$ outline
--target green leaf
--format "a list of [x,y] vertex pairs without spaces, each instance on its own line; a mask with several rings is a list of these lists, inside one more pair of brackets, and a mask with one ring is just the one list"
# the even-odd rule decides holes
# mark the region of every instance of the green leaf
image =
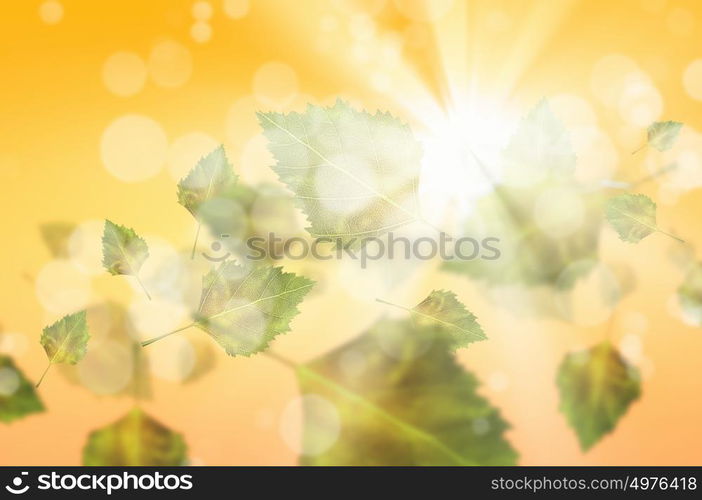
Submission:
[[200,211],[204,204],[218,198],[226,197],[236,183],[237,177],[234,173],[231,165],[228,160],[223,146],[220,146],[199,161],[186,177],[181,180],[178,185],[178,203],[187,209],[196,219],[200,219]]
[[91,433],[83,452],[83,466],[152,466],[156,467],[185,465],[187,457],[187,449],[183,436],[167,428],[138,408],[134,408],[124,417],[115,423]]
[[45,408],[35,391],[33,385],[16,366],[11,358],[0,354],[0,422],[8,423],[22,418],[33,413],[43,412]]
[[69,239],[75,229],[75,224],[62,222],[51,222],[40,225],[40,233],[44,242],[49,250],[52,257],[57,258],[69,258],[68,243]]
[[656,205],[648,196],[641,194],[630,194],[626,193],[609,199],[606,203],[605,211],[607,220],[616,231],[623,242],[637,243],[647,236],[655,232],[659,232],[680,242],[685,243],[682,239],[659,228],[656,223]]
[[306,400],[326,402],[320,412],[319,405],[305,405],[302,465],[354,466],[513,465],[518,455],[502,435],[508,426],[494,407],[477,393],[478,381],[457,363],[451,352],[454,339],[435,325],[418,326],[409,319],[401,321],[382,319],[363,335],[317,360],[298,368],[298,379]]
[[605,206],[607,220],[617,232],[621,240],[631,243],[637,243],[647,236],[657,231],[656,218],[656,205],[648,196],[641,194],[624,194],[609,199]]
[[702,263],[696,263],[688,272],[683,282],[677,290],[678,299],[685,316],[699,326],[702,326]]
[[647,130],[647,136],[648,144],[659,151],[665,151],[670,149],[676,140],[683,125],[681,122],[671,121],[659,121],[650,125]]
[[[460,251],[469,255],[476,250],[475,258],[466,260],[454,257],[444,260],[442,266],[444,270],[482,280],[493,286],[509,285],[548,286],[554,291],[562,290],[563,275],[574,262],[597,259],[602,220],[602,201],[599,192],[587,189],[574,178],[576,158],[567,130],[551,111],[547,101],[542,100],[520,123],[502,154],[498,165],[486,165],[475,155],[473,168],[481,171],[494,190],[475,201],[470,214],[461,223],[460,232],[454,232],[455,237],[470,237],[483,243],[477,249],[466,243]],[[493,178],[492,170],[501,171],[501,176]]]
[[[236,207],[229,206],[232,198],[236,198],[237,177],[234,173],[231,165],[228,160],[223,146],[220,146],[199,161],[186,177],[181,180],[178,185],[178,202],[183,206],[201,223],[213,214],[217,216],[223,213],[230,214],[229,218],[237,218]],[[190,258],[194,258],[200,231],[199,224]]]
[[86,310],[65,316],[50,326],[44,328],[40,341],[49,359],[49,364],[37,385],[39,386],[52,364],[58,364],[62,363],[75,364],[81,360],[85,355],[88,341],[90,337],[88,330],[86,319]]
[[145,346],[192,326],[197,326],[214,338],[225,350],[231,356],[241,355],[248,356],[265,350],[272,339],[278,335],[288,331],[290,322],[299,313],[297,306],[314,285],[313,281],[293,273],[284,273],[280,267],[265,266],[252,271],[225,260],[218,268],[214,269],[203,278],[203,288],[199,309],[194,315],[195,323],[142,343]]
[[476,316],[466,309],[453,292],[442,290],[433,290],[430,295],[414,308],[410,309],[378,299],[376,301],[407,310],[412,314],[412,318],[419,327],[430,326],[434,325],[444,331],[448,337],[453,339],[451,348],[454,350],[461,347],[465,347],[470,343],[487,339],[477,320]]
[[295,195],[298,205],[307,216],[311,226],[307,229],[313,237],[329,238],[340,244],[353,243],[353,247],[361,246],[363,238],[379,236],[397,228],[420,219],[417,187],[420,170],[421,149],[408,127],[388,113],[370,113],[354,110],[346,102],[338,101],[335,105],[327,108],[309,105],[305,113],[258,113],[259,121],[269,142],[269,149],[277,162],[273,169]]
[[102,241],[103,245],[103,265],[111,275],[130,275],[135,277],[144,290],[149,299],[151,298],[148,292],[139,278],[138,274],[144,262],[150,256],[146,242],[132,229],[114,223],[106,219]]
[[641,392],[639,372],[627,363],[609,342],[604,342],[587,350],[567,355],[559,367],[557,381],[561,400],[560,409],[577,435],[582,449],[587,451],[605,435],[613,431],[620,418],[625,414],[632,402],[638,399]]
[[[602,223],[602,206],[598,194],[580,194],[578,186],[570,183],[553,181],[527,188],[501,187],[500,194],[492,193],[478,200],[471,215],[463,223],[461,234],[483,241],[480,255],[470,261],[451,257],[442,263],[442,270],[482,280],[492,285],[514,285],[521,284],[533,287],[543,285],[559,290],[564,283],[562,277],[574,263],[582,261],[596,261],[598,257],[598,246]],[[579,198],[574,202],[583,207],[583,216],[579,226],[572,233],[557,237],[545,230],[536,218],[535,208],[553,193],[562,190],[573,193]],[[485,238],[493,238],[490,247],[499,249],[499,256],[485,247]],[[474,249],[468,243],[462,250],[464,254],[470,254]],[[505,199],[509,200],[510,209],[506,208]],[[585,275],[590,270],[583,269]]]

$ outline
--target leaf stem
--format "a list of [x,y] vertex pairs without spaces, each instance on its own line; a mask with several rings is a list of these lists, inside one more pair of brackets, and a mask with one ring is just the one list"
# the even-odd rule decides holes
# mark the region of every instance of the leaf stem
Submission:
[[152,298],[145,286],[141,280],[138,275],[135,275],[136,280],[137,280],[147,297],[151,302]]
[[686,241],[668,232],[664,231],[660,229],[657,229],[657,232],[659,232],[683,244],[686,244]]
[[201,223],[198,222],[196,234],[191,253],[191,260],[193,260],[195,256],[196,249],[198,241],[201,228]]
[[412,309],[396,304],[389,302],[379,298],[374,299],[380,303],[398,308],[408,312],[412,313],[414,312]]
[[648,146],[648,142],[645,142],[644,144],[632,152],[631,154],[634,155],[643,150]]
[[40,378],[35,387],[38,388],[41,384],[49,370],[52,364],[53,363],[49,362],[46,368]]
[[146,347],[162,339],[174,334],[185,330],[196,325],[194,322],[178,329],[172,331],[157,337],[148,340],[141,343],[141,347]]

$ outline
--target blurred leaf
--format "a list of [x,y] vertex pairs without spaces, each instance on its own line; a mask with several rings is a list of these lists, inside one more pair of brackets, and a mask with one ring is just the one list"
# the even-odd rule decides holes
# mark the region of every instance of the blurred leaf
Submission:
[[504,166],[504,184],[516,186],[534,185],[550,179],[570,179],[575,170],[576,164],[576,156],[572,147],[568,131],[552,112],[546,100],[542,100],[523,118],[503,153],[502,159]]
[[[263,184],[251,187],[240,182],[230,190],[227,198],[207,205],[200,212],[201,221],[209,230],[212,237],[217,239],[240,265],[250,264],[252,258],[270,264],[276,257],[283,255],[283,248],[288,240],[293,237],[299,237],[304,234],[299,225],[293,197],[281,187],[269,184]],[[258,249],[265,249],[265,253],[259,260]],[[255,243],[256,249],[249,248],[248,242]],[[272,234],[278,239],[270,239]]]
[[49,365],[36,386],[39,386],[52,364],[58,364],[63,363],[74,364],[80,361],[85,355],[88,341],[90,337],[87,326],[86,319],[86,310],[66,316],[52,325],[44,328],[40,341],[49,359]]
[[91,433],[83,452],[83,466],[152,466],[156,467],[185,465],[187,449],[183,436],[167,428],[146,414],[140,408],[134,408],[124,417],[115,423]]
[[609,199],[606,204],[606,218],[624,242],[637,243],[647,236],[655,232],[660,232],[683,243],[679,238],[658,228],[656,224],[656,205],[648,196],[641,194],[630,194],[626,193]]
[[272,339],[278,335],[288,331],[290,322],[298,313],[297,306],[315,283],[305,277],[283,272],[282,268],[266,266],[251,271],[232,262],[225,261],[216,269],[211,270],[203,279],[203,287],[199,309],[194,315],[194,322],[190,325],[142,343],[145,347],[161,339],[192,326],[197,326],[206,332],[220,344],[230,356],[242,355],[248,356],[265,350]]
[[[493,186],[493,191],[476,201],[470,214],[463,223],[460,234],[455,235],[474,238],[477,246],[464,245],[461,251],[463,255],[475,254],[472,260],[453,258],[445,260],[442,266],[444,270],[483,280],[492,285],[509,285],[522,284],[530,286],[546,285],[557,288],[569,283],[561,279],[562,273],[574,262],[597,259],[599,236],[602,222],[601,197],[598,192],[587,192],[573,177],[576,159],[567,131],[551,111],[546,101],[541,101],[521,122],[501,156],[501,179],[493,179],[489,169],[474,155],[476,165],[471,167],[480,169]],[[544,214],[564,217],[570,210],[583,215],[559,223],[566,228],[554,232],[543,219]],[[486,248],[486,238],[491,238],[490,248]],[[567,207],[559,206],[558,199],[563,200]]]
[[106,219],[102,241],[103,245],[103,265],[111,275],[130,275],[135,277],[150,300],[151,298],[148,292],[139,278],[138,274],[144,262],[149,257],[149,251],[146,243],[133,229],[118,225]]
[[512,465],[518,456],[502,435],[508,427],[496,409],[477,393],[478,381],[457,363],[451,352],[454,339],[435,325],[417,326],[411,320],[397,321],[382,319],[359,338],[310,363],[298,367],[298,376],[303,394],[321,396],[334,405],[339,417],[341,430],[337,440],[324,446],[328,433],[313,411],[306,409],[302,464],[307,465],[422,466],[445,465]]
[[75,224],[63,222],[49,222],[40,225],[39,229],[43,240],[49,250],[52,257],[57,258],[69,258],[68,244],[69,239],[75,229]]
[[[573,184],[550,182],[542,185],[526,188],[501,187],[499,194],[495,192],[478,200],[473,213],[464,223],[462,234],[482,241],[486,238],[494,238],[500,241],[492,240],[491,247],[499,249],[499,256],[489,259],[483,257],[492,253],[483,247],[481,256],[470,260],[454,258],[443,261],[442,268],[447,271],[483,280],[492,285],[507,285],[522,284],[530,286],[545,285],[556,288],[573,285],[574,281],[561,279],[564,272],[575,262],[584,261],[595,262],[598,258],[598,244],[602,221],[600,197],[596,194],[579,194],[583,209],[583,218],[578,228],[571,233],[560,237],[555,237],[540,226],[534,214],[535,208],[543,197],[548,197],[551,189],[569,189],[577,194],[577,186]],[[468,246],[462,253],[469,254],[472,248]],[[582,268],[583,276],[590,271],[586,268]]]
[[24,375],[16,366],[11,358],[0,354],[0,422],[8,423],[22,418],[33,413],[43,412],[45,408],[35,391],[32,383],[28,381]]
[[269,142],[269,149],[278,163],[273,168],[282,180],[294,193],[299,206],[307,216],[311,226],[307,229],[313,237],[325,237],[344,244],[354,242],[353,247],[361,246],[359,239],[381,235],[419,219],[417,187],[420,170],[421,149],[408,127],[388,113],[371,114],[354,110],[346,103],[339,100],[334,106],[327,108],[309,105],[305,113],[258,113],[259,121]]
[[605,341],[587,350],[567,355],[559,367],[557,381],[561,399],[560,409],[577,435],[582,449],[587,451],[606,434],[613,431],[618,421],[626,412],[631,403],[639,398],[641,390],[639,373],[635,368],[629,365],[609,342]]
[[678,136],[683,125],[681,122],[671,121],[659,121],[650,125],[647,130],[647,136],[648,144],[659,151],[665,151],[670,149]]
[[217,198],[227,196],[236,183],[237,178],[233,171],[232,167],[229,163],[223,146],[220,146],[199,161],[186,177],[181,180],[178,185],[178,203],[187,209],[196,219],[200,220],[200,210],[204,204]]
[[696,263],[688,272],[683,282],[677,290],[678,299],[685,316],[695,322],[698,326],[702,326],[702,263]]

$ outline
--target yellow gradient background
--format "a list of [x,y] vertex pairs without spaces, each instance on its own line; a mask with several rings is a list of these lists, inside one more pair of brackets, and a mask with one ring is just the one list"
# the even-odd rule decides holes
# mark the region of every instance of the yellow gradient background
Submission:
[[[505,126],[495,125],[498,136],[543,97],[560,96],[554,107],[568,125],[593,127],[603,138],[581,174],[607,165],[609,177],[635,177],[669,157],[648,152],[629,154],[644,141],[647,118],[682,120],[688,129],[683,152],[694,180],[702,178],[702,149],[696,135],[702,127],[702,76],[683,78],[688,66],[702,56],[702,4],[694,0],[436,1],[436,19],[416,1],[296,1],[270,0],[193,2],[184,0],[116,1],[63,0],[56,2],[17,0],[3,2],[0,22],[0,159],[2,228],[0,310],[1,335],[13,334],[13,358],[30,380],[37,380],[47,361],[38,340],[43,326],[59,317],[38,300],[34,280],[51,259],[37,228],[44,222],[112,219],[186,250],[192,243],[195,222],[176,202],[174,168],[163,151],[154,153],[154,175],[137,182],[124,182],[107,170],[100,145],[108,125],[124,115],[145,115],[159,124],[170,152],[182,137],[197,132],[195,143],[224,143],[235,169],[246,182],[275,180],[254,116],[255,110],[298,109],[307,102],[330,103],[339,95],[368,110],[388,109],[420,131],[434,130],[437,109],[469,116],[465,133],[480,129],[481,120],[506,116]],[[610,229],[603,229],[601,254],[633,268],[637,289],[619,304],[610,337],[643,369],[643,392],[613,432],[585,454],[559,411],[554,373],[564,353],[596,343],[607,335],[607,320],[592,326],[519,314],[508,294],[499,305],[488,299],[485,286],[437,270],[434,262],[395,289],[347,272],[336,262],[314,268],[327,274],[323,291],[306,299],[290,333],[275,341],[272,348],[299,362],[309,360],[358,335],[388,310],[372,299],[377,296],[408,306],[419,302],[434,288],[452,289],[479,318],[490,339],[459,352],[460,361],[481,379],[481,391],[512,425],[507,435],[524,465],[698,465],[702,460],[702,329],[685,324],[672,298],[685,273],[670,259],[676,243],[657,233],[636,246],[621,243]],[[264,356],[230,359],[216,346],[217,363],[214,371],[186,386],[154,378],[154,399],[143,404],[150,414],[185,436],[193,463],[211,465],[296,464],[297,457],[280,430],[299,427],[299,417],[285,409],[299,395],[294,374]],[[88,433],[120,418],[133,404],[128,397],[94,396],[53,369],[39,390],[48,410],[0,428],[0,465],[77,465]],[[659,203],[659,224],[685,237],[691,250],[702,245],[701,196],[693,182],[673,186],[664,181],[648,183],[642,190]],[[89,278],[90,303],[112,298],[128,304],[134,292],[125,278],[100,275]],[[119,51],[137,54],[136,65],[104,77],[105,61]],[[644,87],[620,90],[630,62],[646,77]],[[164,41],[177,47],[175,59],[165,63],[150,54]],[[590,296],[576,297],[587,320]],[[451,180],[435,180],[436,186],[451,188]],[[120,84],[132,95],[115,94]]]

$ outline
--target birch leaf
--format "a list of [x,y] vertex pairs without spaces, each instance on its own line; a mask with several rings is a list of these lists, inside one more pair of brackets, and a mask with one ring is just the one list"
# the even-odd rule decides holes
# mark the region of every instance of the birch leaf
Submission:
[[330,238],[338,243],[357,247],[363,243],[360,239],[379,236],[404,225],[420,219],[417,187],[420,170],[421,149],[408,127],[388,113],[373,114],[354,110],[346,102],[338,101],[335,105],[327,108],[309,105],[305,113],[258,113],[259,121],[269,142],[268,146],[277,163],[273,168],[281,180],[295,194],[296,202],[306,215],[311,225],[307,229],[313,237]]
[[149,298],[150,296],[139,278],[138,274],[144,262],[149,256],[147,243],[132,229],[114,223],[106,219],[102,241],[103,245],[103,265],[111,275],[129,275],[134,276],[142,287]]
[[117,467],[132,466],[149,466],[156,467],[185,465],[187,457],[187,449],[183,436],[164,426],[138,408],[134,408],[124,417],[115,423],[91,433],[83,452],[83,466],[113,466]]
[[604,342],[587,350],[567,355],[559,367],[557,381],[561,400],[560,409],[577,435],[582,449],[587,451],[605,435],[613,431],[619,420],[626,412],[631,404],[639,398],[641,390],[639,373],[635,368],[629,365],[609,342]]
[[203,330],[219,343],[230,356],[242,355],[248,356],[265,350],[272,339],[288,331],[290,323],[298,313],[297,306],[314,285],[313,281],[293,273],[284,273],[280,267],[264,266],[253,270],[237,265],[230,261],[225,261],[216,269],[211,270],[203,279],[203,286],[199,309],[194,315],[194,322],[190,325],[141,343],[145,347],[161,339],[195,325]]
[[219,198],[227,197],[236,183],[237,178],[228,160],[223,146],[220,146],[199,161],[186,177],[181,180],[178,185],[178,202],[190,212],[196,219],[200,220],[200,211],[206,203]]
[[[412,309],[407,309],[412,315],[413,321],[420,327],[435,326],[443,330],[447,337],[454,339],[451,346],[453,350],[464,347],[473,342],[484,340],[487,338],[484,333],[476,318],[457,298],[453,292],[442,290],[433,290],[426,299]],[[405,308],[380,299],[376,301],[404,309]]]
[[702,326],[702,263],[696,263],[688,272],[683,282],[677,290],[678,299],[685,317],[698,326]]
[[659,121],[650,125],[647,130],[647,136],[648,144],[659,151],[665,151],[670,149],[676,140],[683,125],[681,122],[671,121]]
[[75,229],[75,225],[70,223],[58,222],[51,222],[40,225],[40,233],[45,244],[49,250],[52,257],[57,258],[69,258],[68,243],[69,239]]
[[298,377],[302,392],[305,423],[301,457],[302,465],[359,466],[513,465],[518,455],[502,435],[509,426],[501,417],[499,411],[477,393],[478,385],[476,378],[457,363],[450,350],[455,340],[434,324],[419,326],[409,320],[397,321],[382,319],[362,336],[310,363],[298,367]]
[[88,341],[90,337],[88,330],[86,319],[86,311],[84,310],[64,317],[50,326],[44,328],[40,341],[49,359],[49,363],[37,386],[39,386],[52,364],[61,364],[59,363],[75,364],[81,360],[85,355]]
[[195,314],[195,324],[214,338],[230,356],[241,355],[247,356],[265,350],[271,340],[278,335],[288,331],[290,322],[298,313],[297,306],[315,283],[293,273],[284,273],[280,267],[265,266],[250,272],[231,262],[223,262],[219,268],[210,272],[203,280],[203,288],[199,311]]
[[647,236],[657,231],[656,218],[656,205],[648,196],[641,194],[623,194],[610,199],[607,201],[605,210],[608,221],[618,234],[621,240],[631,243],[637,243]]
[[44,406],[35,391],[33,385],[16,366],[11,358],[0,354],[0,422],[8,423],[22,418],[30,414],[41,412],[45,410]]

